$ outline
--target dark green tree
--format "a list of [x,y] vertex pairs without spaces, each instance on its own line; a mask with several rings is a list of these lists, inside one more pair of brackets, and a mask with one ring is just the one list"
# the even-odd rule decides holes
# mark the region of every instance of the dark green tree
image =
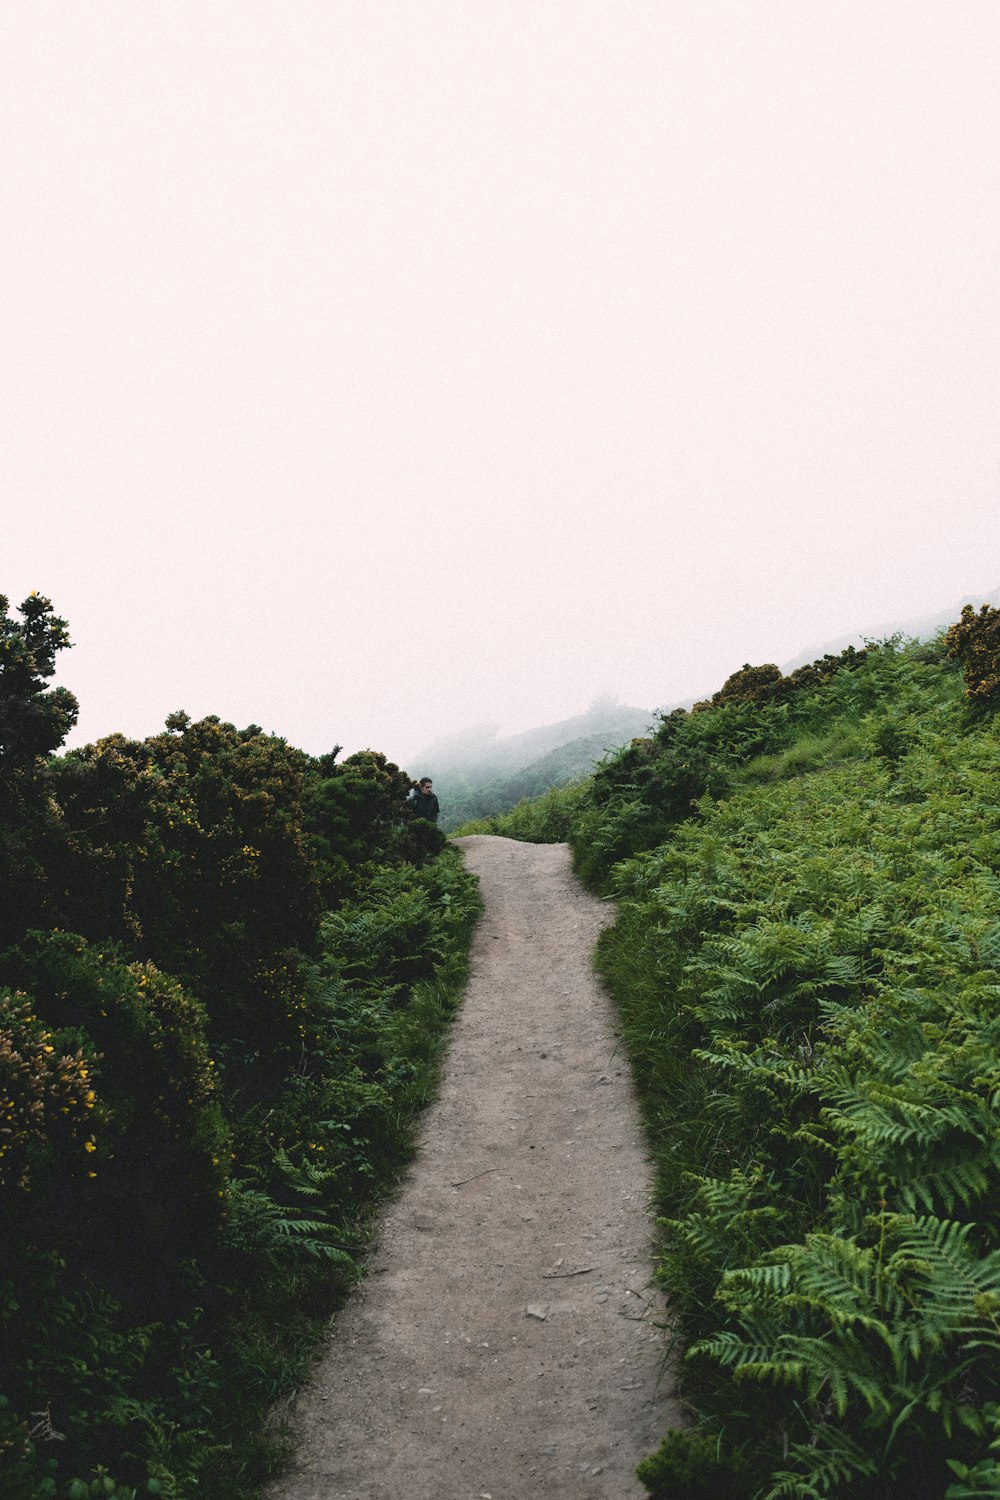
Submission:
[[34,592],[19,606],[20,620],[11,615],[8,598],[0,594],[0,886],[5,894],[0,906],[0,947],[19,936],[26,926],[45,919],[50,883],[48,852],[59,837],[57,814],[52,806],[45,758],[58,748],[77,719],[78,702],[69,690],[47,686],[54,673],[56,654],[70,645],[66,621],[54,615],[50,601]]
[[0,594],[0,795],[11,788],[12,772],[24,768],[58,748],[77,719],[78,705],[75,696],[64,688],[47,688],[46,683],[54,674],[56,653],[70,645],[66,621],[54,615],[51,601],[34,592],[19,606],[20,622],[10,616],[8,598]]

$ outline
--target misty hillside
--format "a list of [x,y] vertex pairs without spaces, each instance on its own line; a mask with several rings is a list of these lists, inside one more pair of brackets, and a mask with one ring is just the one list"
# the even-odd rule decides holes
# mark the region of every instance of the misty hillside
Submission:
[[783,671],[790,672],[825,655],[836,655],[851,646],[860,647],[867,641],[888,639],[894,636],[920,641],[928,640],[958,620],[964,605],[1000,607],[1000,585],[990,593],[968,593],[945,609],[937,609],[915,617],[884,621],[872,628],[843,635],[821,645],[812,645],[784,664]]
[[590,774],[604,754],[647,732],[655,717],[651,711],[623,705],[609,695],[602,695],[583,713],[558,722],[502,737],[494,725],[482,725],[442,738],[419,753],[412,762],[419,775],[432,775],[441,805],[441,827],[448,832],[471,818],[489,816],[505,811],[522,799]]
[[[523,798],[534,798],[589,776],[607,752],[619,749],[635,737],[645,736],[656,719],[680,707],[690,709],[696,698],[677,700],[654,712],[620,704],[611,694],[600,695],[583,714],[508,736],[501,736],[496,725],[484,724],[441,738],[426,748],[411,762],[421,775],[432,775],[442,808],[441,827],[448,833],[470,820],[496,817],[515,807]],[[811,647],[783,665],[786,674],[817,659],[839,656],[851,647],[859,648],[867,641],[888,640],[895,636],[925,642],[958,618],[966,602],[1000,607],[1000,587],[985,595],[967,594],[950,606],[900,620],[891,620]]]

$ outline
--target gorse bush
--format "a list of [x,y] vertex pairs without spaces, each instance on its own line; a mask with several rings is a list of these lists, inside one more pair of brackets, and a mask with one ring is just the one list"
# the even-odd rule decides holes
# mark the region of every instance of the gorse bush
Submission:
[[[86,1175],[62,1178],[63,1153],[53,1163],[60,1171],[59,1191],[35,1192],[0,1206],[0,1221],[13,1233],[15,1225],[44,1241],[65,1245],[64,1256],[124,1302],[162,1309],[171,1307],[182,1262],[209,1246],[221,1220],[228,1168],[228,1143],[206,1041],[204,1011],[179,983],[148,964],[124,962],[113,950],[97,952],[80,937],[59,932],[29,935],[22,946],[5,954],[0,962],[64,1040],[77,1044],[77,1055],[88,1060],[82,1102],[90,1109]],[[82,1227],[95,1218],[102,1226],[96,1238]]]
[[53,763],[47,770],[65,839],[58,865],[62,889],[50,893],[42,914],[94,940],[114,939],[156,962],[198,993],[219,1040],[237,1034],[263,1054],[293,1046],[300,987],[289,955],[311,942],[320,911],[319,883],[308,853],[303,798],[310,769],[308,757],[252,727],[241,732],[212,718],[196,723],[174,714],[168,732],[139,743],[116,735]]
[[264,1419],[277,1394],[298,1379],[317,1331],[353,1278],[373,1205],[411,1149],[414,1116],[431,1093],[444,1031],[462,988],[466,952],[478,905],[474,883],[436,829],[413,821],[405,802],[411,779],[378,753],[312,758],[260,730],[172,713],[163,733],[138,742],[118,735],[58,758],[52,754],[76,715],[72,695],[46,686],[67,630],[41,596],[30,597],[17,620],[0,604],[0,1493],[15,1500],[38,1496],[244,1497],[277,1461]]
[[326,909],[356,890],[357,871],[390,850],[415,863],[444,849],[445,838],[430,824],[414,820],[401,821],[401,811],[412,783],[409,777],[381,754],[366,749],[338,762],[333,755],[319,757],[306,778],[304,792],[308,843]]
[[60,1038],[38,1020],[32,1003],[24,993],[0,990],[0,1194],[15,1188],[27,1193],[34,1177],[57,1163],[60,1171],[71,1171],[74,1157],[78,1168],[86,1163],[86,1153],[95,1149],[92,1131],[94,1095],[88,1061],[80,1047],[71,1052],[63,1052]]
[[970,604],[962,609],[961,619],[948,630],[946,638],[948,654],[962,662],[969,698],[976,706],[989,707],[1000,701],[1000,610],[984,604],[977,613]]

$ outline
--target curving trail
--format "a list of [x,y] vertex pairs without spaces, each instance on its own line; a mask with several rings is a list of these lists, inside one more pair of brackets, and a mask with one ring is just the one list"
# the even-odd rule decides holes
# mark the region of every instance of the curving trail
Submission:
[[590,953],[609,910],[573,880],[565,845],[533,845],[476,835],[454,841],[480,879],[486,910],[474,943],[472,980],[453,1032],[440,1096],[425,1118],[421,1150],[399,1198],[387,1207],[369,1275],[341,1313],[312,1383],[297,1401],[298,1458],[294,1471],[268,1492],[273,1500],[637,1500],[646,1494],[632,1471],[676,1417],[662,1368],[664,1313],[651,1289],[649,1173],[626,1063],[616,1052],[614,1012],[591,970]]

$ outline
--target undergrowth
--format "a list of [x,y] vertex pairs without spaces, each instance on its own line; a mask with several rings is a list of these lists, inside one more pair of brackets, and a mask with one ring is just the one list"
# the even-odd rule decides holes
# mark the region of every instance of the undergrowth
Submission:
[[[937,651],[889,643],[783,702],[709,707],[663,736],[666,767],[614,769],[575,832],[578,865],[618,898],[619,920],[600,940],[598,964],[620,1008],[654,1149],[662,1232],[660,1277],[676,1315],[682,1386],[695,1418],[689,1433],[675,1432],[640,1471],[654,1497],[731,1492],[757,1497],[932,1497],[1000,1494],[996,1449],[1000,1392],[1000,1139],[995,1114],[1000,1097],[1000,812],[996,723],[969,714],[957,674]],[[658,774],[690,800],[649,795]],[[693,1479],[688,1453],[711,1454]],[[634,846],[640,828],[657,829],[644,848]]]
[[[228,1161],[216,1230],[180,1264],[172,1252],[157,1261],[156,1283],[170,1295],[158,1301],[155,1283],[130,1305],[120,1289],[99,1294],[83,1289],[70,1257],[54,1248],[38,1259],[38,1230],[17,1250],[9,1246],[8,1301],[0,1301],[4,1394],[0,1415],[2,1494],[16,1500],[42,1495],[72,1496],[105,1479],[122,1500],[140,1491],[186,1500],[196,1492],[230,1500],[250,1494],[286,1457],[285,1437],[270,1415],[277,1398],[300,1382],[322,1329],[358,1275],[374,1209],[411,1155],[417,1114],[433,1095],[442,1048],[465,983],[468,941],[479,906],[474,884],[452,850],[421,866],[376,870],[351,900],[325,920],[319,949],[306,968],[300,1052],[279,1090],[265,1098],[221,1084]],[[107,1257],[116,1228],[110,1217],[99,1253]],[[28,1426],[19,1413],[43,1413]],[[50,1438],[48,1423],[68,1440]]]
[[116,735],[62,757],[53,754],[77,714],[72,694],[45,686],[69,635],[47,600],[33,594],[15,620],[0,597],[0,1492],[6,1500],[151,1495],[242,1500],[274,1469],[284,1451],[273,1403],[298,1382],[322,1328],[357,1274],[375,1204],[395,1182],[412,1148],[415,1115],[432,1094],[445,1031],[462,993],[470,934],[479,909],[475,882],[436,828],[412,815],[409,777],[376,752],[310,757],[259,729],[171,713],[163,733],[138,742]]

